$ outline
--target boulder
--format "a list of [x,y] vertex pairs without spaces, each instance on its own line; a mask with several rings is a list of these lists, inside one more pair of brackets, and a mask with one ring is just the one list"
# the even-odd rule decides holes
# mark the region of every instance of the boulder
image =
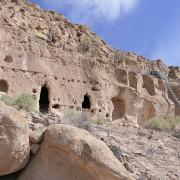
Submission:
[[65,125],[51,125],[45,132],[44,139],[42,143],[41,147],[39,151],[31,161],[19,178],[19,180],[57,180],[61,179],[68,180],[93,180],[119,180],[132,179],[128,172],[122,164],[118,161],[110,150],[105,143],[99,140],[94,137],[88,132],[71,126]]
[[29,137],[27,129],[27,122],[23,113],[1,103],[0,104],[0,176],[8,174],[15,172],[24,168],[28,161],[30,152],[29,139]]

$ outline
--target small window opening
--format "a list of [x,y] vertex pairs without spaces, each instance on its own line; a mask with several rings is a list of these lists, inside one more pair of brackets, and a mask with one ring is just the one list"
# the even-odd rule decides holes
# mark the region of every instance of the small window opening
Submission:
[[33,89],[32,92],[35,93],[38,91],[35,89]]
[[55,104],[51,107],[54,109],[60,109],[60,105],[59,104]]
[[4,60],[4,61],[8,63],[12,63],[13,61],[13,60],[12,56],[8,55],[7,55]]

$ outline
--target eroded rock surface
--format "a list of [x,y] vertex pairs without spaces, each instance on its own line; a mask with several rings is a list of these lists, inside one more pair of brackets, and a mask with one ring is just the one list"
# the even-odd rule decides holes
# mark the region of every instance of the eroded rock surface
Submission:
[[30,153],[29,138],[27,122],[23,113],[20,112],[1,103],[0,104],[0,176],[8,174],[15,172],[24,168],[28,161]]
[[125,169],[123,165],[117,160],[109,149],[106,144],[92,136],[87,131],[76,128],[71,126],[63,125],[51,125],[45,133],[43,142],[41,146],[40,150],[36,156],[34,156],[32,160],[27,167],[18,180],[56,180],[61,179],[76,180],[74,179],[83,180],[85,179],[90,180],[116,180],[125,179],[129,180],[132,179],[129,174]]

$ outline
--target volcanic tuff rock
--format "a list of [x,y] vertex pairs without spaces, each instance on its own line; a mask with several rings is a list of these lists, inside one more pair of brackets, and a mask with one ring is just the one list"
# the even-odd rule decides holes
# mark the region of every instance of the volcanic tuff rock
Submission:
[[9,0],[0,0],[0,55],[0,89],[1,93],[12,96],[24,93],[32,94],[36,100],[36,109],[42,112],[53,112],[57,114],[62,112],[65,108],[73,108],[78,111],[87,108],[93,117],[100,116],[110,121],[124,118],[136,126],[140,125],[145,126],[150,118],[155,116],[166,117],[175,115],[175,105],[178,109],[180,107],[172,102],[172,98],[168,96],[167,88],[164,81],[153,76],[149,76],[151,71],[158,71],[168,75],[170,70],[161,60],[151,61],[143,57],[131,52],[123,52],[115,50],[109,46],[86,26],[74,24],[65,19],[63,15],[50,11],[50,12],[40,9],[40,7],[24,0],[13,1]]
[[[3,151],[7,145],[0,146],[1,157],[2,161],[11,158],[12,165],[6,162],[1,166],[2,170],[6,167],[13,167],[18,166],[12,171],[6,171],[7,176],[0,176],[0,179],[4,180],[31,179],[51,177],[51,179],[68,178],[73,179],[77,174],[79,178],[86,177],[94,177],[90,179],[112,177],[114,180],[119,176],[123,176],[138,179],[153,179],[153,178],[166,180],[173,179],[178,179],[180,176],[180,172],[178,168],[180,165],[179,157],[180,153],[180,142],[178,138],[180,138],[180,130],[177,129],[177,134],[171,133],[159,132],[142,128],[137,128],[130,126],[126,123],[122,124],[121,121],[115,121],[111,123],[104,123],[104,125],[98,125],[91,123],[88,125],[88,129],[91,134],[86,131],[67,125],[59,123],[63,120],[56,116],[48,115],[44,115],[40,117],[32,113],[27,113],[15,110],[12,108],[2,104],[0,107],[2,117],[6,116],[8,112],[15,112],[10,116],[16,127],[12,126],[11,127],[7,126],[7,122],[1,125],[1,129],[7,129],[9,133],[13,132],[13,138],[9,138],[9,142],[17,142],[21,140],[18,145],[9,147],[9,151]],[[29,156],[29,148],[31,151],[31,156],[27,165],[26,168],[17,173],[9,174],[24,167],[26,163],[21,165],[19,160]],[[22,146],[24,135],[26,138],[27,146]],[[101,141],[104,141],[112,151],[116,158],[112,154],[105,144]],[[16,150],[16,157],[12,156],[14,149]],[[33,139],[32,136],[33,132],[37,138]],[[23,135],[19,136],[18,132],[23,132]],[[28,151],[25,151],[24,147],[27,147]],[[25,120],[25,126],[23,125]],[[43,137],[45,130],[45,136]]]
[[[105,179],[133,179],[126,169],[124,167],[116,158],[104,142],[101,141],[92,136],[89,132],[71,126],[59,124],[60,122],[59,117],[55,116],[56,117],[46,115],[46,116],[40,117],[30,113],[26,113],[22,111],[19,111],[0,102],[0,160],[0,178],[6,180],[10,178],[11,180],[22,179],[39,179],[67,179],[72,180],[77,179],[98,179],[96,180]],[[26,169],[22,169],[26,166]]]
[[170,69],[169,73],[169,77],[173,79],[176,79],[180,78],[180,67],[174,67],[172,66],[168,68]]
[[13,173],[24,168],[28,161],[30,153],[29,139],[28,128],[28,124],[23,113],[20,112],[1,103],[0,104],[0,176],[8,174]]
[[95,138],[89,133],[84,130],[79,129],[71,126],[63,125],[51,125],[45,133],[43,142],[40,149],[38,153],[32,160],[20,177],[19,180],[47,180],[51,179],[53,180],[60,179],[69,180],[73,179],[84,180],[84,179],[91,180],[103,180],[134,179],[129,177],[128,173],[125,169],[123,165],[116,159],[105,143]]

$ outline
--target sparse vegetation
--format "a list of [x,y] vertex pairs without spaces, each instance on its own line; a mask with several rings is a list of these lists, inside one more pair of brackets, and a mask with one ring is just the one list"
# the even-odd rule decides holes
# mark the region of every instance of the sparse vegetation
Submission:
[[121,61],[122,59],[122,55],[120,51],[116,50],[114,54],[114,62],[117,63]]
[[176,126],[180,124],[180,117],[173,117],[165,119],[157,117],[153,118],[149,121],[148,127],[152,129],[161,130],[168,130],[175,129]]
[[15,97],[11,97],[4,95],[1,97],[0,96],[0,100],[6,104],[10,106],[12,106],[14,101],[15,101],[14,98]]
[[16,97],[2,96],[0,99],[2,101],[6,104],[13,107],[17,109],[21,109],[27,111],[27,112],[31,112],[35,111],[35,100],[33,96],[28,94],[23,94],[21,95]]
[[91,42],[87,39],[83,39],[80,43],[78,47],[78,51],[83,54],[87,53],[91,46]]
[[98,116],[92,121],[96,124],[99,125],[103,125],[105,123],[105,119],[103,117],[99,116]]
[[79,128],[88,129],[89,127],[90,121],[91,123],[91,118],[88,112],[75,111],[75,110],[67,108],[66,110],[65,108],[64,114],[65,120],[66,118],[66,123],[67,123]]
[[78,111],[71,109],[67,109],[69,108],[65,109],[64,113],[65,121],[66,123],[74,126],[80,128],[88,130],[90,130],[90,129],[93,123],[94,124],[101,125],[105,123],[105,121],[102,117],[98,116],[93,118],[91,117],[89,112]]

